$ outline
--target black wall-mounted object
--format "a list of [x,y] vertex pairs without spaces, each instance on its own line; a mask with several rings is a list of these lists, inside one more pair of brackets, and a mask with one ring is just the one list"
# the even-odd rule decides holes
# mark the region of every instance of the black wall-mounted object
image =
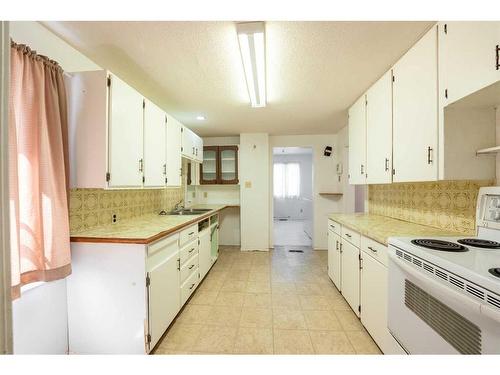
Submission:
[[326,146],[324,152],[324,156],[329,156],[327,157],[331,156],[332,152],[332,147],[330,146]]

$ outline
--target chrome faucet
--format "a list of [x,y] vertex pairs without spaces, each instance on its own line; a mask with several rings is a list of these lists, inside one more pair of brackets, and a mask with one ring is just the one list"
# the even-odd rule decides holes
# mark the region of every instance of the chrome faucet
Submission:
[[184,209],[184,208],[183,204],[182,206],[183,200],[182,198],[178,203],[175,204],[174,209],[176,211]]

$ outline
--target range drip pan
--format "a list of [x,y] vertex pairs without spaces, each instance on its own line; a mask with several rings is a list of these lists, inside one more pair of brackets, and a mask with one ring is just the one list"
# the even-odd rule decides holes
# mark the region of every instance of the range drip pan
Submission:
[[500,249],[500,243],[495,241],[487,240],[476,238],[467,238],[463,239],[460,239],[456,241],[459,243],[465,245],[482,248],[495,249]]
[[469,250],[465,246],[452,242],[434,239],[415,239],[410,242],[415,245],[424,247],[430,249],[439,251],[454,252],[465,252]]

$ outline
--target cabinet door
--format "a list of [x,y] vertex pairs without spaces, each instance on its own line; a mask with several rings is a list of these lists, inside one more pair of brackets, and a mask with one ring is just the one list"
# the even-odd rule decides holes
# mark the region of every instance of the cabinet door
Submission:
[[203,142],[202,138],[197,135],[194,133],[193,132],[194,137],[195,149],[195,153],[194,158],[197,162],[201,163],[203,159]]
[[187,158],[192,159],[194,158],[195,150],[194,139],[192,131],[188,128],[182,125],[181,124],[182,130],[182,156],[186,157]]
[[166,160],[167,182],[167,186],[181,186],[182,167],[181,148],[181,136],[182,136],[180,123],[174,118],[167,114],[167,139]]
[[199,233],[199,265],[200,279],[202,279],[208,272],[212,264],[211,246],[210,239],[210,229],[206,229]]
[[426,181],[437,180],[438,164],[436,159],[437,153],[438,130],[437,47],[437,32],[435,26],[407,52],[396,64],[393,69],[394,78],[393,89],[393,163],[395,171],[393,182]]
[[500,44],[500,22],[496,21],[487,22],[454,21],[456,22],[442,22],[438,25],[439,33],[439,74],[441,103],[445,106],[500,80],[500,69],[496,69],[497,57],[496,47]]
[[363,267],[361,271],[361,303],[362,307],[361,316],[361,321],[370,334],[375,340],[379,346],[383,349],[383,344],[386,339],[388,334],[387,321],[387,268],[379,262],[366,253],[362,253],[362,257]]
[[218,184],[218,146],[204,146],[203,151],[203,161],[200,168],[200,184]]
[[339,291],[341,291],[341,237],[332,231],[328,231],[328,273],[330,278]]
[[166,139],[166,115],[162,110],[149,100],[145,100],[144,115],[144,186],[151,187],[162,187],[165,185],[166,173],[166,148],[167,144]]
[[392,71],[389,71],[380,79],[367,91],[366,119],[366,145],[367,149],[366,154],[366,183],[371,183],[375,184],[392,182]]
[[110,75],[111,84],[109,90],[108,149],[108,170],[110,177],[108,184],[109,187],[141,187],[143,174],[143,96],[114,75]]
[[210,240],[211,248],[211,258],[212,264],[218,259],[219,251],[219,225],[218,223],[211,225],[211,236]]
[[151,336],[150,348],[153,348],[173,320],[180,309],[180,288],[178,264],[179,253],[176,252],[151,269],[149,273],[150,282],[148,294],[149,308],[149,333]]
[[219,177],[220,180],[219,183],[224,184],[238,184],[238,146],[219,146],[219,166],[220,170]]
[[359,249],[350,243],[342,239],[342,254],[341,261],[342,273],[341,271],[342,294],[355,313],[359,316],[359,309],[360,305],[359,301],[360,295],[360,274]]
[[366,157],[366,99],[364,94],[361,98],[359,98],[349,110],[349,184],[364,184],[366,181],[365,175]]

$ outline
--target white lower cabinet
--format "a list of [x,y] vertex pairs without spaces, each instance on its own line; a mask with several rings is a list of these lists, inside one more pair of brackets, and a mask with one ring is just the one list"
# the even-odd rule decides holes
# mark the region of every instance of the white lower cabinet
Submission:
[[203,279],[208,272],[212,265],[211,244],[210,236],[211,232],[209,227],[206,228],[199,233],[199,265],[200,279]]
[[[351,229],[329,220],[328,245],[328,274],[358,317],[363,325],[384,354],[406,354],[390,333],[387,327],[387,303],[388,281],[387,256],[387,247]],[[336,250],[339,243],[340,249]],[[342,234],[341,238],[338,233]]]

